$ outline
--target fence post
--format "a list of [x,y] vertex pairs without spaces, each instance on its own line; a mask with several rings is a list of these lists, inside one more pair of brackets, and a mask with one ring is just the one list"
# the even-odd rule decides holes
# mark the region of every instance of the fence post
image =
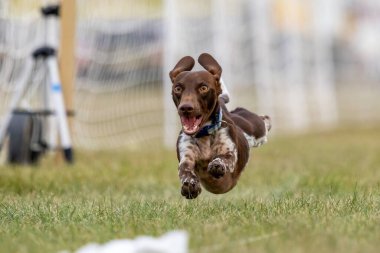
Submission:
[[171,82],[169,78],[169,72],[174,66],[176,62],[177,38],[178,18],[177,14],[178,10],[176,10],[177,6],[177,0],[164,0],[164,46],[163,69],[163,83],[164,123],[164,127],[163,140],[165,147],[170,148],[174,148],[175,146],[178,131],[177,118],[177,114],[171,96],[171,91],[172,87]]
[[[73,96],[74,92],[75,70],[75,54],[76,16],[76,0],[62,0],[61,3],[60,15],[61,27],[60,43],[59,52],[59,69],[63,92],[65,106],[68,111],[73,111]],[[72,117],[69,117],[69,125],[71,131],[72,129]]]

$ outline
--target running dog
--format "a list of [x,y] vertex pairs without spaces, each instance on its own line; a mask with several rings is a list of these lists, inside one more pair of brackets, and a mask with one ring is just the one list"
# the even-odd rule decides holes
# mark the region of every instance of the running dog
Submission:
[[228,93],[223,93],[221,78],[222,69],[216,60],[209,54],[204,53],[199,56],[198,61],[205,70],[199,71],[191,71],[195,63],[194,59],[189,56],[183,57],[169,74],[172,84],[172,97],[178,112],[182,126],[177,142],[177,157],[179,161],[179,177],[182,185],[181,194],[188,199],[195,199],[201,192],[201,185],[207,190],[215,194],[220,194],[228,192],[236,185],[241,173],[248,162],[250,147],[257,147],[267,142],[267,134],[271,127],[269,116],[259,116],[243,108],[237,108],[232,111],[228,111],[225,105],[229,100]]

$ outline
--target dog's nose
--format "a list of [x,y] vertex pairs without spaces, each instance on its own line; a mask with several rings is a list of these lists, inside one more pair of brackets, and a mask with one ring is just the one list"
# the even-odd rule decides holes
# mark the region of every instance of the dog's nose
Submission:
[[194,107],[190,104],[183,104],[179,107],[179,111],[182,113],[192,113],[194,111]]

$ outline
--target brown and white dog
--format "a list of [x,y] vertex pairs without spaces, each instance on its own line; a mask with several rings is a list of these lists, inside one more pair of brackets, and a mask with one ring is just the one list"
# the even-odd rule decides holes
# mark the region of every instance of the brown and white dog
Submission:
[[172,82],[172,96],[180,117],[182,128],[177,141],[177,157],[179,161],[179,175],[182,185],[181,194],[189,199],[196,198],[201,192],[201,185],[207,190],[216,194],[226,193],[236,185],[241,173],[248,161],[250,147],[259,146],[267,141],[266,135],[270,129],[270,118],[266,116],[259,116],[243,108],[237,108],[229,113],[225,105],[229,98],[222,92],[221,81],[222,69],[215,59],[207,53],[199,55],[198,62],[208,71],[191,71],[195,63],[194,59],[189,56],[183,57],[169,74]]

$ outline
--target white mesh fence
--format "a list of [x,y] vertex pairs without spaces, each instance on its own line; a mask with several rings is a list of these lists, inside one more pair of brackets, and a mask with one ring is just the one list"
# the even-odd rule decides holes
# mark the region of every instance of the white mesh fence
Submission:
[[[223,68],[223,78],[231,94],[230,108],[242,106],[261,114],[268,114],[274,119],[274,133],[300,132],[330,128],[340,123],[355,122],[379,122],[380,118],[378,96],[380,92],[379,49],[380,5],[377,1],[337,1],[319,0],[312,1],[290,0],[198,0],[188,1],[166,0],[114,0],[105,2],[98,0],[77,0],[76,76],[74,100],[76,114],[73,135],[76,145],[83,148],[97,149],[126,147],[134,148],[163,143],[169,146],[174,146],[179,126],[174,106],[171,100],[171,84],[168,78],[168,73],[182,56],[190,55],[196,59],[202,52],[208,52],[215,56]],[[15,91],[15,85],[25,64],[25,60],[44,38],[42,22],[39,13],[39,7],[50,1],[20,1],[0,0],[0,122]],[[46,72],[39,64],[33,70],[28,90],[21,106],[34,110],[43,104],[43,92],[40,84],[45,82]]]
[[[10,103],[16,91],[18,82],[25,78],[27,66],[27,59],[31,59],[33,50],[42,45],[44,39],[43,26],[39,14],[39,7],[43,1],[29,1],[13,3],[9,1],[2,0],[0,7],[0,68],[0,116],[5,115],[9,108]],[[43,103],[43,92],[40,84],[46,79],[46,70],[42,67],[42,63],[38,61],[33,68],[32,72],[27,80],[29,88],[25,93],[20,103],[19,108],[30,109],[36,109],[41,107]]]
[[109,1],[105,7],[103,1],[84,1],[78,1],[77,54],[77,76],[75,100],[76,115],[75,126],[75,134],[78,145],[93,148],[105,148],[127,146],[132,148],[139,145],[150,145],[162,140],[163,123],[162,96],[161,86],[162,82],[162,13],[155,1]]

